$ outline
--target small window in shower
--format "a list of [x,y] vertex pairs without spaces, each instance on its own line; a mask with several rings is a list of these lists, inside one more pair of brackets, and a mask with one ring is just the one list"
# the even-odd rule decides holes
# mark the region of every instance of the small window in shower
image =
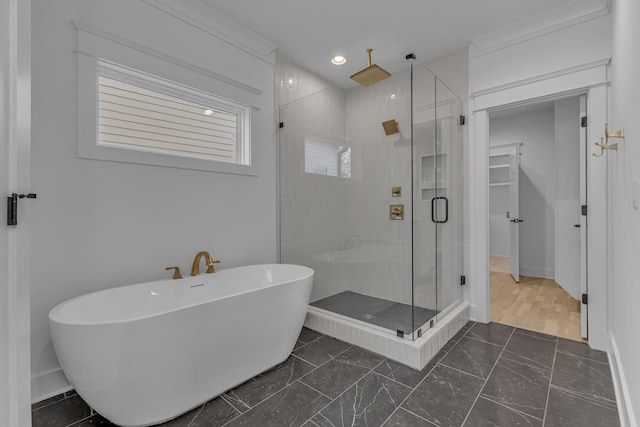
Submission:
[[306,173],[346,178],[351,178],[351,147],[333,141],[322,139],[315,137],[305,136],[305,171]]

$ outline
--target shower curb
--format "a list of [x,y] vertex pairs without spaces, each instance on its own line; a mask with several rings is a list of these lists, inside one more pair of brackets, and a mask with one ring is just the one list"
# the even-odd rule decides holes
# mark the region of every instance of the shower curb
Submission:
[[306,327],[384,356],[417,370],[421,370],[456,333],[465,326],[470,319],[470,306],[468,302],[464,302],[454,308],[432,327],[425,332],[421,337],[414,341],[398,337],[387,332],[384,332],[365,323],[332,314],[320,309],[309,306],[305,323]]

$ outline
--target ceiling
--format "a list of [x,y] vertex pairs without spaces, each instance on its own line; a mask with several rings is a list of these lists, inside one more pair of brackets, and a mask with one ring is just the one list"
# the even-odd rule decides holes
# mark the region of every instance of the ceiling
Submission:
[[[415,53],[418,60],[425,61],[467,46],[472,38],[576,0],[398,0],[394,1],[370,0],[277,0],[273,1],[257,0],[200,0],[200,2],[277,45],[280,52],[290,59],[339,86],[348,87],[355,85],[348,77],[368,65],[366,49],[373,48],[373,62],[383,67],[404,60],[406,54]],[[349,61],[341,67],[331,64],[330,59],[336,55],[345,55]]]

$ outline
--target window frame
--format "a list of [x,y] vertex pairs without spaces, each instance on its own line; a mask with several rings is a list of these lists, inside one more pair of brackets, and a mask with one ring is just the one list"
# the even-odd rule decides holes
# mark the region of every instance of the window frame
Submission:
[[[78,157],[81,158],[158,166],[257,176],[257,168],[252,157],[251,106],[232,100],[155,75],[102,59],[79,54],[78,59]],[[99,140],[99,80],[100,76],[126,83],[180,99],[216,108],[237,115],[236,162],[220,159],[214,159],[176,153],[163,153],[155,151],[101,144]]]

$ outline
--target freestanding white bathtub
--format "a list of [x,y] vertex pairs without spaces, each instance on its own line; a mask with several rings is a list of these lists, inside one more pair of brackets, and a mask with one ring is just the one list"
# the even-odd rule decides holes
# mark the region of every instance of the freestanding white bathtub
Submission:
[[305,319],[314,273],[312,269],[303,266],[274,264],[249,266],[224,270],[212,274],[129,285],[91,293],[69,300],[53,308],[49,314],[53,343],[64,372],[81,397],[96,411],[115,424],[129,426],[153,425],[171,419],[236,386],[287,359],[295,344]]

